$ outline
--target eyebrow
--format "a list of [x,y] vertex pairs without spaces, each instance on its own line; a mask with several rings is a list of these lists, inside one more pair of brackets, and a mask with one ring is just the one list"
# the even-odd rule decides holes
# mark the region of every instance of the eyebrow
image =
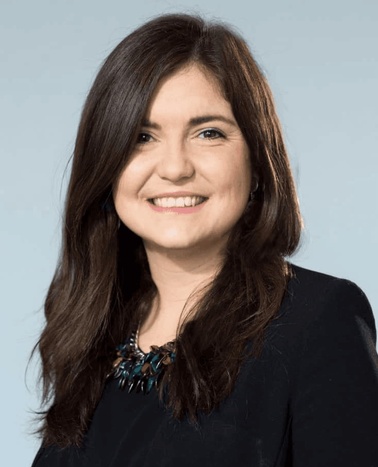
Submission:
[[[214,121],[221,121],[225,123],[229,124],[233,126],[237,126],[236,122],[232,119],[226,117],[222,115],[204,115],[202,116],[194,117],[189,120],[188,127],[194,127],[202,124],[207,123]],[[158,124],[149,120],[144,120],[142,123],[142,127],[152,129],[160,130],[161,126]]]

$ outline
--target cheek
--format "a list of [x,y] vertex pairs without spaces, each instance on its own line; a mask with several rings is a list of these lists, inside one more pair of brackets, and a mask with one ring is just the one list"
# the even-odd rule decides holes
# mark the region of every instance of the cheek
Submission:
[[114,192],[114,201],[119,203],[123,203],[128,201],[132,196],[136,197],[135,196],[142,182],[143,172],[135,162],[131,162],[124,169],[120,175],[117,181],[114,185],[113,194]]
[[248,199],[251,189],[252,178],[251,171],[251,167],[250,160],[248,156],[242,156],[239,158],[233,158],[232,164],[228,164],[226,173],[228,174],[224,180],[225,186],[227,186],[229,191],[232,192],[233,197],[238,199],[240,201],[243,199]]
[[113,187],[113,197],[114,203],[117,210],[117,205],[119,205],[120,201],[120,199],[123,197],[124,185],[122,174],[121,176],[115,183]]
[[150,184],[150,180],[154,175],[156,171],[156,158],[152,157],[151,154],[136,154],[131,156],[131,157],[119,178],[118,185],[118,190],[120,198],[124,198],[122,202],[134,201],[139,200],[145,196],[145,187]]
[[113,198],[116,211],[119,216],[123,221],[128,212],[127,206],[128,202],[132,200],[135,189],[132,178],[128,177],[128,173],[124,171],[114,185],[113,192]]
[[251,161],[248,149],[245,149],[243,156],[240,162],[239,169],[239,175],[241,183],[244,187],[248,193],[248,197],[251,190],[252,180],[252,172]]

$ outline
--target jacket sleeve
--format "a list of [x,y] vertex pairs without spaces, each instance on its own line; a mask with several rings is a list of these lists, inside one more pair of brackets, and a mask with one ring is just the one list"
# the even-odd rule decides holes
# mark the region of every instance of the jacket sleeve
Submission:
[[292,441],[293,467],[378,467],[378,356],[376,350],[376,331],[373,313],[365,295],[354,283],[339,280],[335,288],[319,299],[323,310],[302,334],[300,349],[300,362],[293,391],[292,410],[293,418]]

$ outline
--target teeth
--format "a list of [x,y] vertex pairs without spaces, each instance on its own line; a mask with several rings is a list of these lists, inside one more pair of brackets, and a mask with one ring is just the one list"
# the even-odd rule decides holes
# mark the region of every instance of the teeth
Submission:
[[185,197],[172,197],[154,198],[151,200],[154,205],[161,207],[169,208],[174,207],[192,207],[202,203],[205,199],[204,197],[196,196],[187,196]]

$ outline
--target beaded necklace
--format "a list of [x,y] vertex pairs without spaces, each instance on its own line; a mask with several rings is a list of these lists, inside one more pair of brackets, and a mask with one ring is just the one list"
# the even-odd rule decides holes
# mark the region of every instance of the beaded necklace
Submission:
[[171,341],[161,346],[151,346],[151,352],[145,353],[138,347],[138,341],[139,329],[132,331],[129,337],[124,344],[117,346],[117,358],[113,363],[113,367],[108,377],[113,376],[114,379],[118,379],[118,387],[123,390],[126,387],[129,393],[134,390],[144,394],[148,394],[154,386],[158,388],[166,367],[174,362],[176,356],[175,351],[175,342]]

